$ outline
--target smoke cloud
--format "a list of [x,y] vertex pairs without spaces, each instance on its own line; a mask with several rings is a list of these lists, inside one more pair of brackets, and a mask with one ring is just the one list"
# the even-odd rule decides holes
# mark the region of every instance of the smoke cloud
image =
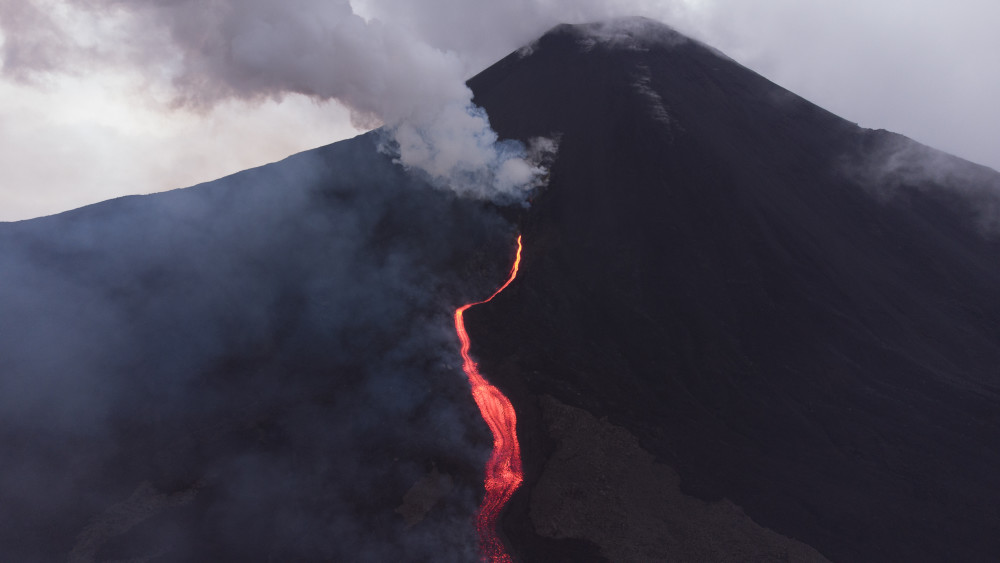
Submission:
[[0,3],[0,17],[4,30],[4,74],[22,81],[40,80],[46,74],[77,71],[81,68],[122,65],[157,70],[174,106],[206,110],[228,99],[256,101],[281,98],[289,94],[302,94],[320,101],[337,100],[350,109],[352,122],[359,127],[384,126],[388,141],[381,145],[405,167],[420,171],[435,184],[449,187],[462,195],[507,201],[523,199],[525,193],[538,185],[546,172],[540,164],[544,156],[514,141],[499,142],[484,111],[473,104],[471,91],[463,84],[469,69],[455,52],[426,43],[403,27],[357,15],[348,0],[220,0],[208,3],[192,0],[160,1],[85,0],[62,2],[33,1]]
[[[11,561],[228,560],[329,561],[475,560],[476,544],[473,520],[491,438],[471,399],[451,321],[453,308],[488,292],[504,274],[512,237],[510,226],[484,203],[435,188],[401,169],[378,150],[374,132],[191,189],[115,200],[48,218],[0,225],[0,444],[0,552]],[[426,491],[408,492],[436,473],[450,481],[427,499]]]

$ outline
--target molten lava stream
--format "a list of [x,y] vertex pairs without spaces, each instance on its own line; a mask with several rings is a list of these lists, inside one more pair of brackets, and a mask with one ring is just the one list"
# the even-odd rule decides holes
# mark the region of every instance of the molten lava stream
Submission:
[[485,483],[485,496],[479,510],[476,523],[483,558],[493,562],[512,562],[511,558],[497,534],[496,526],[499,513],[523,480],[519,445],[516,433],[516,414],[508,398],[481,375],[475,362],[470,355],[471,342],[464,325],[463,313],[472,306],[489,302],[513,282],[517,275],[521,257],[522,243],[518,235],[516,257],[507,281],[488,298],[480,302],[470,303],[456,309],[454,315],[456,331],[461,342],[461,353],[463,360],[463,368],[470,382],[473,397],[492,433],[494,442],[493,452],[486,466]]

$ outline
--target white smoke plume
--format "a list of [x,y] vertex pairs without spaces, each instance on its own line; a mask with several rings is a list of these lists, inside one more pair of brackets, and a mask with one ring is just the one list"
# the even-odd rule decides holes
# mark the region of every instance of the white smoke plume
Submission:
[[303,94],[320,101],[335,99],[348,107],[356,127],[384,126],[390,141],[382,145],[404,166],[424,172],[433,183],[450,187],[464,196],[518,201],[545,176],[544,166],[520,142],[499,142],[484,111],[472,104],[472,93],[464,83],[468,69],[455,52],[427,44],[402,27],[376,19],[366,20],[355,12],[349,0],[165,0],[5,0],[0,3],[0,19],[4,28],[3,70],[6,75],[27,82],[54,72],[77,72],[100,65],[141,65],[165,79],[174,105],[205,110],[227,99],[257,100],[278,99],[287,94]]
[[993,170],[919,143],[899,134],[878,130],[870,133],[868,143],[861,157],[842,157],[839,170],[848,178],[859,183],[881,202],[888,202],[908,195],[913,192],[944,196],[957,196],[955,203],[966,212],[975,228],[982,234],[994,238],[1000,235],[1000,174]]

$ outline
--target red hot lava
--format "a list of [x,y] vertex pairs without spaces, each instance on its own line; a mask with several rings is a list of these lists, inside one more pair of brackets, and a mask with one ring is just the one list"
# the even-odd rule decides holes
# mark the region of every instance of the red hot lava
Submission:
[[516,257],[507,281],[488,298],[482,301],[464,305],[455,310],[454,316],[456,331],[461,342],[461,353],[463,360],[463,367],[471,385],[473,397],[492,433],[494,442],[493,451],[486,467],[485,484],[486,493],[478,513],[476,526],[484,559],[494,562],[512,562],[511,558],[497,534],[496,526],[499,513],[523,480],[519,445],[516,433],[516,415],[511,403],[501,391],[489,383],[478,370],[477,364],[470,356],[471,343],[464,324],[463,313],[472,306],[489,302],[513,282],[517,275],[521,257],[522,243],[518,235]]

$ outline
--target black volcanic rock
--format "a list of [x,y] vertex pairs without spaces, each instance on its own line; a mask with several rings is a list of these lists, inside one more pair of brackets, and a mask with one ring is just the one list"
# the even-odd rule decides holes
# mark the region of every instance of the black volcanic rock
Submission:
[[[507,137],[559,136],[560,148],[548,185],[522,220],[525,248],[521,278],[500,297],[469,314],[469,327],[484,367],[510,395],[521,415],[528,483],[505,521],[514,548],[530,561],[532,547],[546,538],[577,537],[554,522],[533,522],[557,445],[541,420],[554,414],[538,396],[546,394],[628,429],[655,458],[679,471],[683,491],[706,500],[729,499],[760,525],[810,545],[830,559],[842,561],[982,561],[1000,558],[1000,374],[1000,249],[995,230],[1000,174],[887,133],[859,128],[782,89],[698,42],[645,19],[608,25],[562,26],[469,82],[498,132]],[[627,508],[607,511],[607,527],[635,525]],[[644,486],[606,475],[606,487],[620,493]],[[661,558],[685,556],[664,543]],[[579,491],[597,500],[609,491]],[[748,559],[780,559],[761,552]]]

